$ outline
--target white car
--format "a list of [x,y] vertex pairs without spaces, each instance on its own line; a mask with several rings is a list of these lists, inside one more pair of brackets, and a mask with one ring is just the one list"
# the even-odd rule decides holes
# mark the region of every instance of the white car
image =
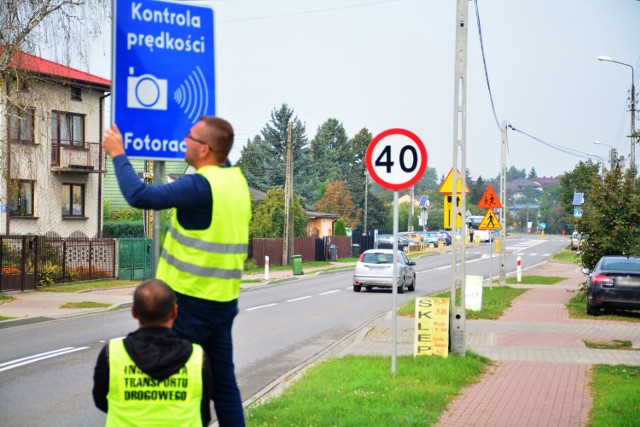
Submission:
[[398,251],[398,263],[397,278],[393,279],[393,249],[371,249],[364,252],[360,257],[355,266],[353,280],[353,288],[354,292],[360,292],[362,287],[369,290],[375,287],[390,288],[395,285],[398,289],[398,293],[404,293],[406,287],[409,291],[415,291],[415,275],[414,268],[415,262],[409,260],[403,252]]
[[490,242],[494,240],[494,231],[492,230],[474,230],[475,236],[474,234],[474,239],[476,239],[475,235],[479,237],[476,238],[481,242]]

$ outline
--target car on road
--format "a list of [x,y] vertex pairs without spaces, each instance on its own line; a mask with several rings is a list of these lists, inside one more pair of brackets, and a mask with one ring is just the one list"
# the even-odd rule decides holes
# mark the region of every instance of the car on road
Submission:
[[494,231],[492,230],[474,230],[474,239],[478,239],[481,242],[490,242],[494,240]]
[[640,257],[634,256],[614,255],[601,257],[592,270],[583,269],[583,273],[588,274],[586,289],[586,312],[590,315],[598,315],[601,309],[621,309],[640,310]]
[[[417,250],[420,244],[404,236],[398,235],[398,250],[405,252],[409,251],[409,249],[413,249]],[[379,234],[376,241],[378,249],[393,249],[393,234]]]
[[398,293],[404,293],[406,289],[413,292],[415,289],[415,272],[414,270],[415,262],[409,260],[403,252],[398,252],[397,275],[395,279],[393,277],[393,250],[389,249],[371,249],[364,252],[360,257],[354,268],[353,283],[353,288],[354,292],[360,292],[363,286],[366,290],[370,290],[375,287],[382,288],[392,288],[392,286],[397,286]]

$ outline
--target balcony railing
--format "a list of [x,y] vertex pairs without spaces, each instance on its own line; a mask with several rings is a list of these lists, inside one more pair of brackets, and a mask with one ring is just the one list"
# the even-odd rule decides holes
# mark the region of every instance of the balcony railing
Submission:
[[101,160],[101,148],[100,143],[71,141],[56,141],[51,141],[51,170],[58,172],[73,172],[100,173],[105,171],[103,162]]

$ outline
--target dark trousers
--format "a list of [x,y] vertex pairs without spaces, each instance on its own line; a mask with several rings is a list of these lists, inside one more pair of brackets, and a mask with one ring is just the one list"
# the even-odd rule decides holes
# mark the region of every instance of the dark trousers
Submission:
[[244,415],[241,397],[236,381],[233,359],[232,328],[234,319],[238,313],[238,307],[237,300],[226,302],[219,302],[204,300],[177,293],[178,316],[172,328],[183,337],[202,346],[210,361],[214,384],[213,400],[218,422],[221,427],[245,426]]

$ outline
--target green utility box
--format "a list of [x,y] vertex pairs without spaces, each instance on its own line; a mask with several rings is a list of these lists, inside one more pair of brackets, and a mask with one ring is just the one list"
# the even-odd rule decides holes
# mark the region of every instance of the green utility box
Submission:
[[302,267],[302,255],[292,255],[291,257],[293,272],[294,275],[301,275],[303,274]]

